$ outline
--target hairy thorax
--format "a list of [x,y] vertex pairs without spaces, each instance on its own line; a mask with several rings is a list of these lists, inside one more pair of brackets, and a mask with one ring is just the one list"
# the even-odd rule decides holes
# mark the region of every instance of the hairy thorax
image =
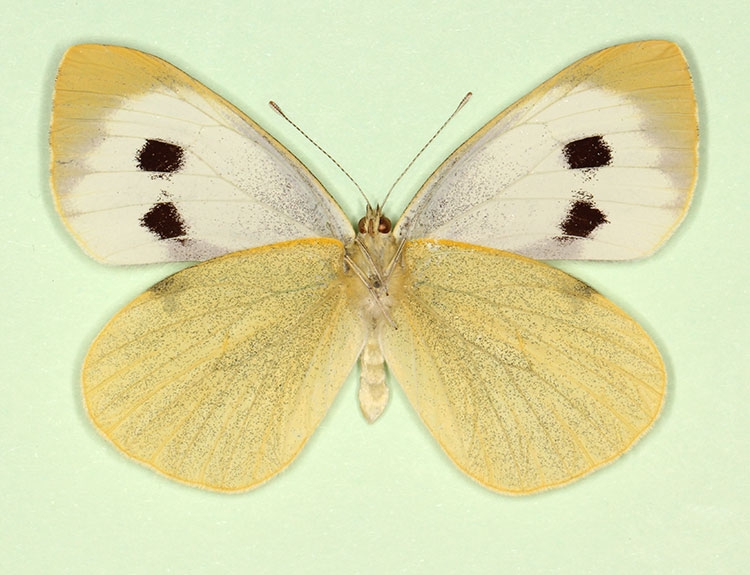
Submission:
[[380,335],[384,329],[396,329],[390,314],[394,299],[391,295],[394,277],[393,272],[398,268],[399,246],[391,231],[390,221],[383,217],[379,208],[368,208],[367,215],[359,222],[359,232],[355,240],[346,247],[345,263],[347,275],[351,278],[352,295],[359,304],[362,316],[367,325],[367,339],[360,357],[361,374],[360,379],[359,400],[362,413],[369,422],[374,422],[382,413],[388,401],[389,391],[386,383],[385,364],[380,342]]

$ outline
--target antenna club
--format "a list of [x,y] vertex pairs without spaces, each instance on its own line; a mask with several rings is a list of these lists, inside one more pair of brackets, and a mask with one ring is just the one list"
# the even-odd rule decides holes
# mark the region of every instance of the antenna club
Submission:
[[382,204],[384,206],[396,186],[421,155],[431,144],[468,101],[472,97],[472,92],[467,92],[458,105],[450,115],[431,137],[417,153],[401,173],[396,179],[388,191]]
[[279,105],[272,100],[270,100],[269,105],[290,124],[293,128],[313,145],[317,149],[327,157],[352,183],[360,193],[364,199],[369,208],[370,203],[366,195],[361,188],[348,172],[342,167],[340,163],[336,160],[324,149],[294,122],[282,111]]

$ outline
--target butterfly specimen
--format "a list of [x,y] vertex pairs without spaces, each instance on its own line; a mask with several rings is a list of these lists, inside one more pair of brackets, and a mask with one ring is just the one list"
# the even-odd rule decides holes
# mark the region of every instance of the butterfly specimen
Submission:
[[82,376],[85,407],[98,430],[125,454],[178,481],[220,491],[246,490],[272,478],[292,461],[318,425],[359,357],[361,369],[359,400],[366,419],[376,420],[388,401],[385,363],[420,417],[455,465],[486,487],[504,493],[529,493],[572,481],[619,457],[654,423],[664,401],[666,373],[659,351],[644,330],[594,289],[537,259],[631,259],[649,255],[671,235],[689,206],[697,174],[697,111],[689,70],[680,48],[664,40],[615,45],[577,61],[498,115],[448,157],[419,190],[396,225],[369,203],[356,229],[315,177],[287,150],[239,110],[166,61],[129,48],[98,45],[75,45],[65,53],[56,79],[51,126],[52,182],[57,211],[84,251],[107,264],[202,261],[159,282],[120,311],[102,330],[86,355]]

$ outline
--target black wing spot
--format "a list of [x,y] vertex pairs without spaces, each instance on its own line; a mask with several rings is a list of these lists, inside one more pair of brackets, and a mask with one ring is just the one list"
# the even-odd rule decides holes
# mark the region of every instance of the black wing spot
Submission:
[[184,151],[182,147],[174,144],[158,140],[147,139],[144,145],[140,148],[136,154],[136,162],[139,169],[143,171],[150,172],[166,173],[170,174],[178,171],[184,166]]
[[186,228],[183,220],[175,205],[171,202],[160,202],[153,205],[151,209],[140,218],[141,225],[147,229],[160,239],[164,240],[176,238],[184,238],[186,234]]
[[564,156],[569,168],[574,169],[597,168],[610,165],[612,158],[612,151],[610,147],[601,136],[593,136],[570,142],[564,146],[563,151]]
[[578,199],[574,200],[571,204],[565,219],[561,222],[559,227],[567,237],[580,238],[587,238],[592,232],[605,223],[609,223],[605,215],[594,203],[592,198],[582,195]]

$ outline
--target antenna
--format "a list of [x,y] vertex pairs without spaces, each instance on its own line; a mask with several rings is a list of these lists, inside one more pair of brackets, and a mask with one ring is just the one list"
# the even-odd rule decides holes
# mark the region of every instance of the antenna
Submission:
[[396,179],[388,191],[380,207],[384,206],[392,191],[403,177],[414,164],[421,155],[443,130],[447,125],[466,104],[472,96],[472,92],[468,92],[462,99],[456,108],[432,136],[417,153],[406,167]]
[[361,188],[353,178],[333,157],[308,135],[283,112],[278,104],[273,101],[269,101],[269,105],[316,148],[326,156],[354,185],[366,202],[368,208],[372,207],[367,197]]

